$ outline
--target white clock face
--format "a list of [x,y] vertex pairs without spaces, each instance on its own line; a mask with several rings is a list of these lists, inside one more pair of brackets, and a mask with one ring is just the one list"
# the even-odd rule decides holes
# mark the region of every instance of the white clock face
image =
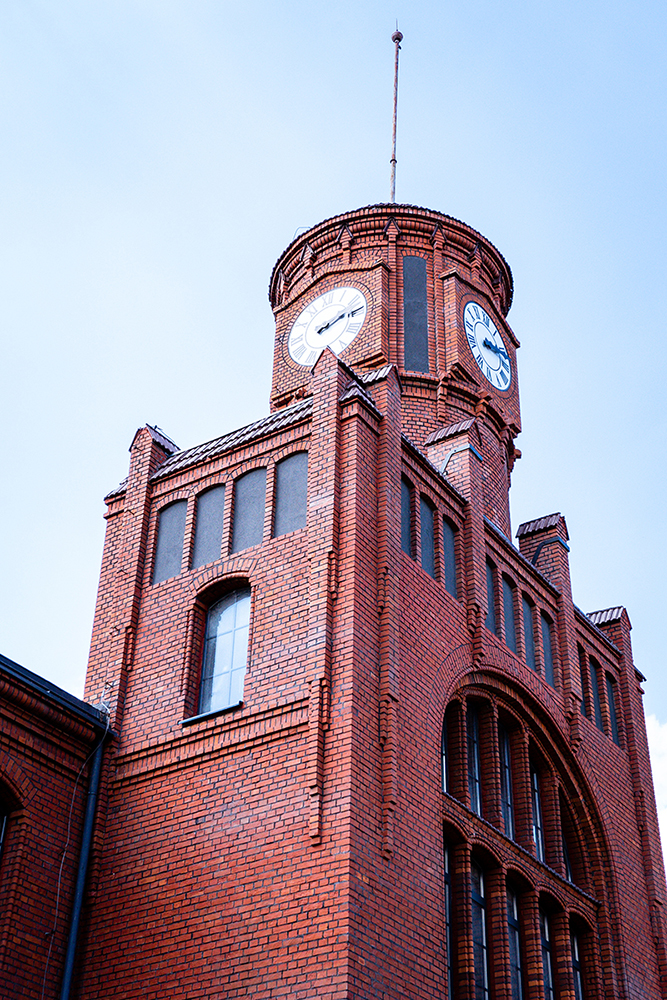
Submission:
[[488,313],[478,303],[470,302],[465,306],[463,315],[467,340],[476,363],[484,376],[496,389],[503,391],[508,389],[511,383],[511,365],[508,353],[500,333]]
[[289,355],[300,365],[312,367],[325,347],[329,347],[339,356],[351,343],[359,332],[366,317],[368,307],[366,299],[362,292],[353,287],[338,287],[319,296],[310,302],[301,312],[291,328],[288,341]]

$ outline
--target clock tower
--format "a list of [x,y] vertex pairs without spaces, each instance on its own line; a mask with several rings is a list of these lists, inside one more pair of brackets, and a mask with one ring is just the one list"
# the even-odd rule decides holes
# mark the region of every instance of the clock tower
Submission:
[[453,448],[470,446],[482,457],[484,469],[485,513],[507,536],[510,532],[508,497],[510,475],[517,453],[513,443],[521,427],[516,357],[517,341],[506,319],[512,301],[513,285],[509,266],[495,247],[474,229],[444,214],[407,205],[380,204],[328,219],[296,238],[277,261],[270,282],[270,298],[277,322],[271,405],[276,410],[311,392],[313,366],[326,346],[357,372],[369,374],[389,364],[397,368],[401,383],[402,426],[407,437],[420,448],[447,441],[433,452],[435,464],[444,462]]

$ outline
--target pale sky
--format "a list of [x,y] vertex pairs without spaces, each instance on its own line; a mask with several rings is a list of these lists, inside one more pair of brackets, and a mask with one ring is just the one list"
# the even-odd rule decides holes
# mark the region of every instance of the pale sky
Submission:
[[335,214],[388,199],[395,17],[403,33],[399,106],[397,200],[443,211],[478,229],[504,253],[515,275],[515,303],[508,318],[522,345],[518,360],[524,428],[512,488],[512,524],[560,510],[568,520],[574,600],[585,612],[622,604],[631,615],[636,666],[646,675],[646,711],[654,714],[654,769],[667,774],[667,677],[663,668],[662,621],[665,605],[665,429],[663,341],[667,217],[665,120],[667,7],[663,2],[432,2],[303,2],[176,0],[26,0],[0,6],[0,176],[1,290],[4,361],[0,372],[4,466],[0,651],[80,696],[82,690],[104,531],[102,497],[126,475],[129,445],[137,426],[155,422],[182,447],[190,447],[267,414],[274,323],[266,296],[271,267],[298,230]]

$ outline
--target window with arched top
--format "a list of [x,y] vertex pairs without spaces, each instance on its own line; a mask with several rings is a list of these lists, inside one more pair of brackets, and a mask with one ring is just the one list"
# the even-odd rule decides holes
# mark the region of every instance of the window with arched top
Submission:
[[187,504],[187,500],[177,500],[162,509],[159,514],[154,564],[152,581],[153,585],[180,574],[182,561]]
[[298,452],[288,456],[276,464],[275,505],[273,532],[274,538],[306,526],[307,494],[308,452]]
[[242,702],[247,661],[250,617],[251,592],[249,587],[240,587],[227,594],[210,608],[207,614],[200,689],[199,714],[204,714],[236,706]]

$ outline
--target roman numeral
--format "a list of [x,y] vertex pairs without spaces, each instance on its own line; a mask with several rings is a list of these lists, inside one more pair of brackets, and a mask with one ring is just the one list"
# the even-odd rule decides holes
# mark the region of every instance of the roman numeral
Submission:
[[485,313],[483,313],[481,318],[487,327],[488,328],[490,328],[490,317]]

